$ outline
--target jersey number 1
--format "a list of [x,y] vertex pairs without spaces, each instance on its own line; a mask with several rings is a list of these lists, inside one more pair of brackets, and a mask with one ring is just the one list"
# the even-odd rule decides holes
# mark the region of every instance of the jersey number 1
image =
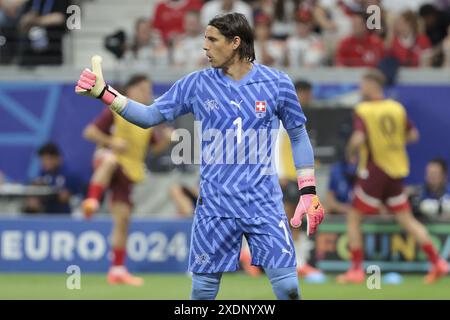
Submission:
[[240,116],[233,121],[233,123],[237,128],[237,133],[236,135],[237,139],[237,143],[240,144],[242,140],[242,119]]

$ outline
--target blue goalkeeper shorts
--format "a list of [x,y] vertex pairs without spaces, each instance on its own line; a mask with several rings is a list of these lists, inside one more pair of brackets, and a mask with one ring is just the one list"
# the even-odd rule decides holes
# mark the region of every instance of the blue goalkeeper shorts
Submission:
[[195,214],[192,230],[189,263],[189,271],[196,273],[210,273],[235,271],[239,269],[239,260],[243,235],[247,240],[252,258],[252,265],[268,268],[283,268],[296,266],[296,260],[293,241],[286,215],[251,218],[235,218],[211,216]]

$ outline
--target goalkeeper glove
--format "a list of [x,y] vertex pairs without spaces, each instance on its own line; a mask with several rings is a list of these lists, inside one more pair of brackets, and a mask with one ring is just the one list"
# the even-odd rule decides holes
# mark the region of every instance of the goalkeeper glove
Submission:
[[99,99],[117,113],[121,113],[127,102],[127,98],[122,95],[110,86],[106,84],[103,77],[101,64],[102,58],[97,55],[92,57],[92,71],[87,68],[82,72],[76,86],[75,91],[77,94],[94,98]]
[[320,202],[315,189],[316,183],[315,178],[313,173],[309,172],[306,174],[301,174],[298,178],[298,185],[300,192],[300,198],[294,216],[291,220],[291,226],[295,228],[299,228],[301,226],[303,218],[306,214],[307,224],[307,235],[309,236],[315,233],[319,225],[324,218],[324,210]]

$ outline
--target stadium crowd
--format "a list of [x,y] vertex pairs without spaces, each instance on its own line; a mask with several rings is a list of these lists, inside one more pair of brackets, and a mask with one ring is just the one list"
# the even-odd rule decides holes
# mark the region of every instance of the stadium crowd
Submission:
[[[243,13],[253,25],[256,39],[257,59],[260,63],[276,67],[301,67],[310,68],[324,66],[357,67],[373,67],[385,64],[409,67],[450,67],[450,0],[400,0],[394,1],[370,0],[169,0],[163,0],[154,5],[154,11],[135,22],[135,33],[127,36],[122,29],[110,35],[105,42],[108,49],[119,59],[130,63],[136,61],[150,65],[166,65],[200,67],[205,66],[206,62],[201,48],[203,39],[203,28],[211,18],[220,13],[234,11]],[[62,38],[67,35],[65,23],[66,7],[71,3],[81,4],[85,1],[23,0],[0,0],[0,63],[17,63],[21,65],[58,65],[63,63]],[[379,9],[370,9],[374,4]]]

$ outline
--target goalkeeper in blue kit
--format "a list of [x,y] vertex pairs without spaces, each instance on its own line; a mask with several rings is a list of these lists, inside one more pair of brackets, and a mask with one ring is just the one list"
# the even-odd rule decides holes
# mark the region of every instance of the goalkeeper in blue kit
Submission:
[[313,234],[323,219],[324,212],[316,193],[313,152],[305,127],[306,120],[296,95],[296,91],[289,77],[284,73],[254,62],[255,58],[252,29],[244,16],[236,12],[217,16],[210,21],[205,32],[204,49],[212,67],[188,75],[179,80],[149,107],[126,98],[104,83],[101,67],[101,57],[95,56],[92,60],[93,70],[85,69],[80,77],[75,90],[79,94],[99,99],[125,119],[143,128],[148,128],[191,112],[200,124],[202,156],[200,172],[200,190],[193,222],[189,262],[189,271],[193,272],[191,299],[215,299],[218,292],[222,273],[238,270],[242,236],[246,237],[251,253],[253,265],[262,267],[267,275],[277,298],[295,300],[300,298],[293,241],[283,206],[281,189],[276,174],[267,158],[271,159],[275,136],[269,133],[278,129],[281,121],[289,134],[298,177],[299,201],[294,217],[290,222],[293,227],[299,227],[306,215],[308,236]]

